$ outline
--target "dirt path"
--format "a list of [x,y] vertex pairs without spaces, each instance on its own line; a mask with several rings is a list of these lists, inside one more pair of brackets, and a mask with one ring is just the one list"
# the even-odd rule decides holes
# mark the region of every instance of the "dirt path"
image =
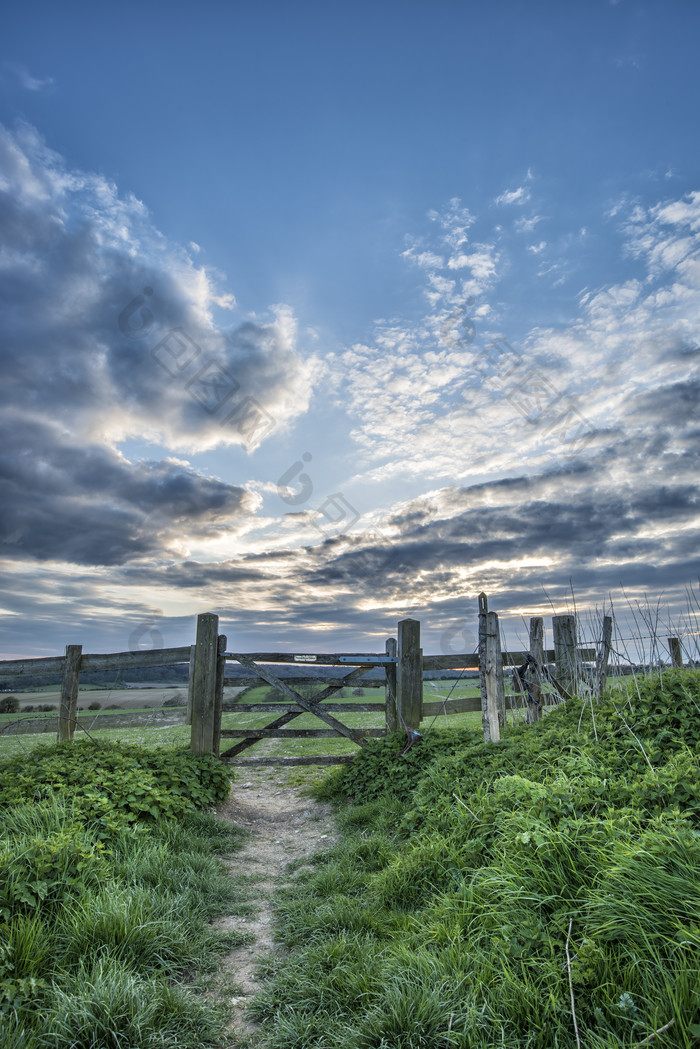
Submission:
[[254,1046],[259,1043],[259,1026],[246,1016],[246,1005],[261,988],[254,975],[260,958],[274,950],[272,927],[272,900],[277,889],[289,880],[288,865],[333,844],[335,839],[330,806],[315,801],[305,794],[303,786],[290,784],[290,771],[283,768],[243,769],[238,773],[229,798],[217,808],[217,816],[249,830],[251,837],[246,847],[225,862],[232,876],[249,880],[250,901],[257,911],[249,917],[225,916],[215,923],[218,928],[237,931],[255,937],[251,944],[231,951],[223,960],[220,978],[225,991],[226,984],[235,984],[238,991],[229,1000],[235,1011],[230,1029],[231,1041],[225,1049],[237,1049],[241,1046]]

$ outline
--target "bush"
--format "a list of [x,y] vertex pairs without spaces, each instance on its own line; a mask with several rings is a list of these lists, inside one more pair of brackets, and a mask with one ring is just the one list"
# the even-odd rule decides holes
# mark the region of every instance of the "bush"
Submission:
[[162,708],[181,708],[187,705],[180,698],[174,697],[169,697],[161,703]]
[[99,710],[101,709],[101,705],[98,701],[94,701],[89,704],[87,709],[93,711]]
[[80,818],[98,826],[102,837],[107,839],[122,822],[176,817],[199,808],[211,806],[228,795],[232,771],[212,755],[195,756],[189,749],[149,749],[122,744],[97,744],[89,739],[76,742],[38,747],[29,754],[19,754],[0,763],[0,811],[23,801],[40,802],[63,790],[71,791],[76,812]]
[[0,700],[0,713],[15,713],[19,711],[20,707],[20,702],[15,695],[9,695],[7,696],[3,696]]

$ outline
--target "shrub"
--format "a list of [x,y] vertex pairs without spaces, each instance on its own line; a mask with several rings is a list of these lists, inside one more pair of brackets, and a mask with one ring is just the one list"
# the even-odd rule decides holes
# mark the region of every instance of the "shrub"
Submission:
[[99,710],[101,709],[101,705],[98,701],[94,701],[89,704],[87,709],[93,711]]
[[104,837],[108,837],[121,822],[175,817],[198,808],[210,806],[226,797],[230,789],[231,771],[213,755],[194,756],[189,749],[159,748],[155,750],[121,744],[97,744],[89,739],[76,742],[38,747],[28,755],[19,754],[0,763],[0,810],[26,800],[41,801],[64,789],[70,789],[79,818],[98,824]]
[[0,700],[0,713],[15,713],[19,711],[20,703],[16,696],[12,695],[4,696]]

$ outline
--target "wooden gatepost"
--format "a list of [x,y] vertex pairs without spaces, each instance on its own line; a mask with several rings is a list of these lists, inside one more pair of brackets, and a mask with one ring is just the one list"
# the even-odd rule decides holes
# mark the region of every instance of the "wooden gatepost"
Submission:
[[[543,681],[549,682],[558,701],[569,699],[583,687],[600,700],[605,690],[612,639],[613,619],[603,615],[601,641],[596,649],[579,647],[576,617],[570,614],[552,616],[554,649],[544,649],[544,619],[539,616],[531,617],[529,628],[529,651],[502,651],[498,615],[489,610],[487,594],[481,593],[478,600],[479,620],[479,640],[478,644],[482,721],[485,742],[498,742],[506,717],[504,666],[513,666],[513,682],[515,694],[526,706],[526,721],[531,724],[541,718],[544,701]],[[584,663],[594,661],[596,666],[591,670],[584,667]],[[553,664],[554,672],[548,669]]]

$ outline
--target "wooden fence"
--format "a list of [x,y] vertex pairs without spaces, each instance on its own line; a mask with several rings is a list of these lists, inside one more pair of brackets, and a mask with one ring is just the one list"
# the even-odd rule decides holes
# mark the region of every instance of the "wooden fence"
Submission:
[[[479,595],[479,650],[474,654],[422,655],[419,621],[408,618],[398,623],[397,637],[386,640],[384,653],[227,653],[227,636],[218,634],[219,618],[214,612],[198,615],[195,645],[165,649],[105,654],[83,654],[81,645],[66,645],[65,656],[0,662],[0,677],[18,677],[45,673],[62,676],[58,723],[58,741],[72,741],[77,721],[78,684],[81,672],[189,664],[187,721],[191,726],[191,748],[195,754],[213,753],[231,761],[263,739],[345,737],[361,748],[369,738],[399,729],[418,733],[422,718],[481,710],[484,739],[497,742],[507,711],[504,668],[512,668],[513,691],[509,706],[518,706],[530,722],[538,720],[546,702],[565,700],[583,688],[598,697],[604,692],[611,646],[612,619],[605,616],[597,648],[581,648],[578,643],[576,618],[571,615],[552,616],[554,649],[543,649],[544,618],[531,618],[528,651],[502,651],[498,615],[489,609],[486,594]],[[480,696],[424,703],[424,671],[479,671]],[[281,715],[262,728],[222,728],[224,687],[233,685],[241,690],[229,709],[241,714],[264,713]],[[248,758],[245,764],[329,764],[352,760],[350,755]],[[383,691],[381,703],[326,703],[341,689],[358,685]],[[338,713],[351,712],[384,712],[383,728],[351,728],[335,717]],[[282,673],[285,665],[339,668],[333,677],[301,677]],[[281,695],[281,702],[244,703],[245,694],[265,683]],[[323,728],[297,729],[289,724],[304,714],[312,714],[325,724]],[[681,643],[677,638],[668,638],[672,666],[682,665]],[[248,670],[247,675],[230,673],[231,665]],[[221,753],[221,739],[237,740]],[[365,677],[377,667],[383,670],[382,677]],[[322,686],[320,692],[303,689]]]

